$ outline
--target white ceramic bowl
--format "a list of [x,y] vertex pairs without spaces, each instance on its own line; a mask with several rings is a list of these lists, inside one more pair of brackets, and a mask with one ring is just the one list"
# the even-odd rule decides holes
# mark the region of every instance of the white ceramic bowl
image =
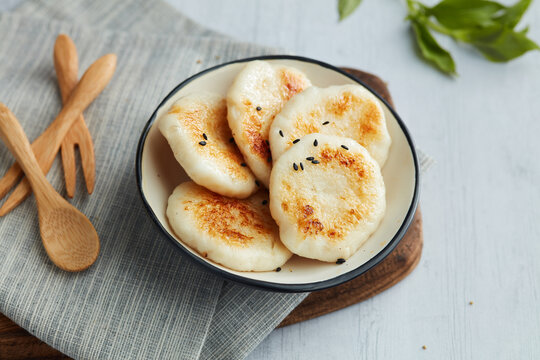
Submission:
[[[338,285],[362,274],[384,259],[395,247],[404,235],[410,224],[415,213],[418,199],[419,177],[418,161],[412,140],[404,124],[392,108],[374,92],[354,77],[331,65],[303,57],[277,55],[243,59],[219,65],[196,74],[178,85],[159,105],[145,126],[138,146],[136,160],[136,172],[138,187],[144,204],[149,214],[166,238],[191,259],[227,279],[269,290],[293,292],[301,292],[318,290]],[[281,272],[241,272],[228,269],[201,256],[175,235],[168,222],[166,215],[166,209],[168,197],[177,185],[189,179],[174,157],[165,138],[159,132],[156,121],[177,99],[189,93],[204,90],[225,94],[237,74],[247,61],[260,60],[296,67],[305,73],[310,79],[314,86],[323,87],[346,84],[359,84],[373,92],[380,100],[386,116],[388,129],[392,139],[392,143],[387,161],[382,171],[386,187],[387,211],[379,227],[359,250],[343,264],[339,265],[294,256],[283,266]]]

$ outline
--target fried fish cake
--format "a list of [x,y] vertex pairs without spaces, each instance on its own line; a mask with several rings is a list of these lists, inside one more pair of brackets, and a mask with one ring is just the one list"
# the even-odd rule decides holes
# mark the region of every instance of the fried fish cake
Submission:
[[263,61],[254,61],[249,63],[240,71],[229,90],[227,95],[228,121],[235,140],[247,163],[255,175],[264,185],[268,187],[272,163],[272,158],[268,141],[268,131],[274,118],[288,100],[311,85],[310,80],[300,71],[291,67],[276,65]]
[[225,197],[210,191],[192,182],[186,182],[177,186],[169,198],[166,213],[170,224],[176,235],[202,256],[231,269],[241,271],[271,271],[284,264],[293,254],[280,242],[278,228],[271,216],[268,205],[268,193],[264,189],[246,199],[236,199]]
[[228,125],[226,100],[220,95],[204,92],[198,92],[183,97],[174,103],[165,115],[159,119],[159,129],[168,142],[176,159],[193,181],[221,195],[239,198],[246,198],[257,190],[256,180],[252,172],[246,165],[243,157],[235,143],[231,141],[232,135]]
[[341,258],[346,259],[353,255],[376,229],[384,215],[386,207],[384,181],[378,164],[370,155],[366,149],[353,140],[348,138],[316,133],[304,136],[288,150],[274,163],[270,183],[270,211],[279,227],[281,241],[290,251],[301,256],[329,262],[334,262]]
[[269,139],[274,160],[276,160],[292,145],[295,140],[312,133],[320,133],[348,137],[353,139],[366,148],[372,157],[383,167],[387,157],[391,143],[391,139],[387,129],[385,116],[382,108],[377,98],[363,87],[356,85],[344,85],[325,88],[312,87],[291,99],[273,121],[269,135]]

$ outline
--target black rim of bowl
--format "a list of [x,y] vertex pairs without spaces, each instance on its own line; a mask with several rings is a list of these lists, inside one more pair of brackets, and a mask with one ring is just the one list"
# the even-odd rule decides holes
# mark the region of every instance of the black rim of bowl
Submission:
[[[336,286],[353,279],[366,272],[386,258],[403,238],[413,219],[418,204],[420,175],[417,155],[415,147],[408,130],[402,120],[388,102],[372,89],[354,76],[332,65],[306,57],[286,55],[267,55],[240,59],[221,64],[202,71],[186,79],[173,89],[161,102],[146,123],[138,144],[136,158],[136,176],[137,186],[144,205],[155,224],[159,227],[163,234],[190,258],[198,264],[218,275],[232,281],[265,290],[285,292],[308,292],[320,290]],[[156,119],[158,110],[176,93],[187,84],[200,77],[212,71],[231,64],[247,62],[255,60],[295,60],[315,64],[339,73],[347,77],[365,87],[383,102],[396,119],[408,142],[413,158],[415,169],[415,182],[413,198],[404,220],[398,230],[387,245],[383,249],[364,264],[341,275],[325,280],[316,282],[285,284],[253,279],[234,274],[221,269],[210,262],[202,259],[189,251],[186,246],[171,236],[158,219],[146,198],[142,188],[142,155],[147,136],[152,125]]]

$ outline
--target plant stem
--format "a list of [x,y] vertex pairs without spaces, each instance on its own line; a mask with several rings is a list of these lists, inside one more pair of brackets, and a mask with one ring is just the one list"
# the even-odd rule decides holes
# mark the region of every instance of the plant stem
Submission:
[[426,25],[433,30],[448,36],[455,38],[454,32],[426,18],[425,20]]

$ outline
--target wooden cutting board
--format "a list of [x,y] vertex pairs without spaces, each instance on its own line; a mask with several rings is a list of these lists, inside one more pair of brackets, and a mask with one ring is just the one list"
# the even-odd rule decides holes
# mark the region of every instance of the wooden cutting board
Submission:
[[[282,321],[278,327],[282,327],[310,319],[341,309],[367,299],[391,287],[407,276],[416,266],[420,260],[423,243],[421,210],[418,209],[409,230],[393,252],[382,262],[366,273],[346,283],[336,287],[312,293]],[[0,313],[0,359],[4,360],[41,359],[45,360],[56,359],[69,359],[64,355],[50,347],[21,328],[5,316]],[[383,97],[393,106],[392,100],[386,84],[377,76],[354,69],[343,68],[361,80]]]

